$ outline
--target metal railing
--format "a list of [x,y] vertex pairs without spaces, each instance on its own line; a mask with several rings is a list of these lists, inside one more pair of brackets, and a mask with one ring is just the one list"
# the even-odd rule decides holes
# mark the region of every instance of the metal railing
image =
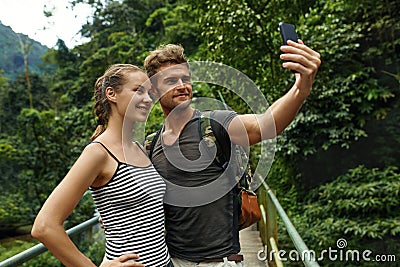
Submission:
[[[33,247],[13,256],[1,262],[0,263],[0,267],[12,267],[17,266],[43,253],[47,251],[47,249],[44,245],[40,243],[40,244],[33,246]],[[100,222],[98,222],[99,216],[96,216],[66,231],[69,236],[73,236],[77,234],[81,233]]]
[[267,195],[265,200],[266,204],[266,209],[262,203],[260,206],[262,216],[261,221],[259,224],[261,238],[267,247],[267,251],[264,253],[272,252],[273,258],[268,255],[264,255],[269,265],[280,267],[284,265],[278,255],[277,237],[278,235],[277,218],[277,214],[280,216],[293,243],[305,267],[319,267],[319,265],[315,259],[314,255],[310,253],[310,251],[292,223],[285,211],[280,204],[273,191],[269,187],[266,182],[262,178],[262,183]]
[[[309,257],[301,257],[305,267],[319,267],[319,265],[309,252],[309,250],[276,197],[274,193],[263,180],[262,183],[267,195],[265,200],[266,208],[261,202],[260,207],[262,216],[260,224],[260,234],[264,244],[267,246],[269,252],[274,251],[272,260],[267,254],[266,260],[270,266],[283,267],[283,264],[278,255],[278,251],[277,238],[278,234],[277,215],[279,215],[282,220],[293,243],[294,244],[299,255],[310,255]],[[27,261],[47,251],[47,248],[42,244],[38,244],[33,247],[0,262],[0,267],[11,267],[18,266]],[[99,216],[96,216],[66,231],[69,236],[72,236],[83,232],[98,223]]]

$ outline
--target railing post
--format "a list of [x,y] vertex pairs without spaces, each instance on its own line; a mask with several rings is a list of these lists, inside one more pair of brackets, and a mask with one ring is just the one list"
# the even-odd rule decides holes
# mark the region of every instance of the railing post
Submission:
[[[260,231],[263,242],[267,247],[266,255],[265,255],[269,265],[274,266],[283,266],[277,250],[277,216],[279,215],[297,251],[301,255],[303,255],[310,251],[304,242],[279,202],[274,193],[269,187],[261,176],[258,176],[266,192],[259,195],[259,200],[262,217],[262,222],[259,223],[259,227],[263,231]],[[311,256],[302,258],[305,267],[320,267],[314,255],[309,255]],[[271,255],[275,256],[273,262]],[[267,205],[265,212],[264,204]],[[270,252],[274,249],[274,253]]]
[[275,267],[276,265],[274,261],[270,255],[274,255],[274,257],[277,255],[278,251],[274,251],[274,253],[271,252],[277,248],[273,247],[270,240],[273,239],[275,243],[278,243],[278,235],[277,216],[277,212],[275,207],[269,196],[267,194],[266,201],[266,206],[267,204],[266,211],[266,242],[268,250],[267,249],[268,255],[267,254],[268,263],[269,265]]

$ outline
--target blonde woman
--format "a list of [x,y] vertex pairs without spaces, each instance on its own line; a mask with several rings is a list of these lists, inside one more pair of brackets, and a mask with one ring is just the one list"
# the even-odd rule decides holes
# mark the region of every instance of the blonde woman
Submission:
[[128,64],[117,64],[112,66],[95,82],[95,103],[94,108],[100,124],[91,138],[91,142],[85,149],[62,181],[55,189],[45,203],[37,216],[32,231],[32,236],[40,241],[66,266],[82,267],[95,266],[93,262],[77,249],[66,233],[63,227],[63,223],[73,210],[87,189],[90,188],[104,225],[106,238],[106,248],[105,259],[100,266],[144,266],[149,267],[172,266],[164,237],[164,222],[163,199],[166,187],[164,181],[156,171],[141,146],[138,142],[132,142],[132,132],[135,122],[145,122],[152,102],[148,94],[150,87],[147,75],[138,67]]

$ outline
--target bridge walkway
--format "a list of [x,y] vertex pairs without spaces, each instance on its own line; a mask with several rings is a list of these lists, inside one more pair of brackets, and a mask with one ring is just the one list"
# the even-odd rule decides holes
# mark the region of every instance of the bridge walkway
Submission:
[[241,252],[244,256],[245,267],[264,267],[268,266],[267,262],[258,259],[257,255],[260,250],[264,250],[264,246],[261,239],[259,231],[257,229],[257,224],[253,225],[240,231],[239,234],[239,238],[241,246]]

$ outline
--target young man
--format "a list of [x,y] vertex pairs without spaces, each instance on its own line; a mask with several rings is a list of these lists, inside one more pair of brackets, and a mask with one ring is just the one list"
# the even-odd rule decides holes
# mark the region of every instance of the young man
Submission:
[[[225,169],[214,162],[207,164],[198,160],[202,155],[199,146],[201,139],[199,135],[199,123],[200,112],[190,106],[192,95],[192,88],[189,67],[181,46],[169,44],[152,51],[145,61],[146,72],[151,79],[153,96],[159,100],[165,117],[165,123],[160,134],[156,139],[151,155],[151,159],[157,170],[167,182],[167,186],[171,201],[166,201],[165,206],[166,240],[175,267],[192,266],[224,266],[244,266],[242,254],[240,256],[239,232],[235,204],[234,189],[231,187],[216,197],[203,190],[201,195],[196,193],[219,179]],[[250,114],[238,115],[234,112],[225,110],[213,111],[211,117],[218,122],[213,130],[217,140],[227,147],[232,143],[246,146],[255,144],[267,138],[273,138],[284,130],[294,118],[304,101],[310,93],[318,69],[321,63],[319,54],[305,45],[300,39],[299,43],[291,42],[281,48],[281,59],[286,61],[282,67],[295,71],[296,82],[287,93],[271,105],[264,114]],[[189,193],[182,193],[187,189]]]

